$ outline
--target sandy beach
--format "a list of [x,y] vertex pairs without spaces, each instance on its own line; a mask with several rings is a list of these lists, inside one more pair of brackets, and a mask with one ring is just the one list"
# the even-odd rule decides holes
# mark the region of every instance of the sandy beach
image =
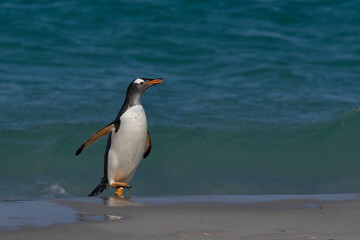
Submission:
[[[79,199],[62,199],[38,200],[39,206],[43,207],[45,202],[49,204],[50,208],[59,207],[61,214],[45,210],[50,216],[39,216],[35,206],[31,211],[34,222],[40,218],[50,225],[43,227],[37,227],[31,226],[31,218],[29,223],[11,230],[3,227],[0,234],[2,240],[9,239],[15,240],[26,239],[148,239],[304,239],[336,239],[358,240],[360,235],[360,201],[357,194],[343,196],[339,195],[320,197],[322,195],[309,197],[301,196],[291,197],[275,196],[217,196],[153,198],[139,198],[134,200],[109,198]],[[76,216],[73,223],[50,223],[51,219],[56,219],[65,214],[65,209],[71,209]],[[14,220],[14,217],[8,216],[8,220]]]

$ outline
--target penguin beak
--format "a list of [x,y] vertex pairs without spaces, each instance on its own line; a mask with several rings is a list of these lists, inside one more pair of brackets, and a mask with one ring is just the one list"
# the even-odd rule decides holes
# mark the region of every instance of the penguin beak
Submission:
[[150,85],[149,84],[153,85],[158,84],[163,82],[162,78],[157,78],[159,79],[154,79],[146,83],[146,85]]

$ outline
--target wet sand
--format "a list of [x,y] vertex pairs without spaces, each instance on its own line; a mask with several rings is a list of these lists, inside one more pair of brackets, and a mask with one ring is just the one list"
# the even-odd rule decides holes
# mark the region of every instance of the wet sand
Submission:
[[[210,196],[155,198],[115,199],[116,198],[62,199],[41,200],[37,202],[41,207],[45,201],[53,208],[55,204],[59,211],[50,212],[48,216],[39,216],[43,221],[48,221],[49,225],[44,227],[27,226],[22,226],[12,230],[3,227],[0,233],[0,240],[37,239],[42,240],[55,239],[184,239],[311,239],[358,240],[360,235],[360,200],[357,194],[351,195],[334,195],[332,200],[331,195],[314,197],[290,196],[286,197],[268,196]],[[74,223],[62,222],[54,224],[49,220],[58,218],[59,212],[65,214],[70,208],[76,216]],[[39,213],[49,212],[46,209],[36,209],[35,204],[32,208],[34,220]]]

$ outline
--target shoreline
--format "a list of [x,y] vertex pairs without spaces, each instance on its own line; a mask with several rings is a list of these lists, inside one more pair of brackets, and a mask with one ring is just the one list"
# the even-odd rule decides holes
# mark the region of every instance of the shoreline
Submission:
[[[32,201],[4,201],[0,203],[3,213],[0,219],[0,231],[1,239],[29,239],[29,235],[33,239],[117,239],[121,238],[130,239],[216,239],[220,238],[235,239],[357,239],[360,234],[360,194],[321,194],[317,195],[220,195],[184,196],[148,197],[135,197],[131,199],[99,198],[44,199]],[[4,220],[8,225],[4,227]]]

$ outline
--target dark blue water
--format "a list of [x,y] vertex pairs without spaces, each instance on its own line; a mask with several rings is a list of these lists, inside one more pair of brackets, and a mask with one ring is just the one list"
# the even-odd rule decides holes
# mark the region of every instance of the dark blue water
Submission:
[[163,77],[165,82],[147,91],[143,98],[153,142],[153,149],[149,158],[143,161],[131,183],[134,187],[130,194],[139,196],[178,194],[290,194],[358,192],[360,186],[360,94],[360,1],[264,1],[166,1],[60,1],[1,1],[0,6],[0,198],[30,198],[42,196],[85,196],[97,183],[102,174],[103,156],[106,140],[99,141],[77,158],[73,156],[77,148],[88,136],[114,119],[123,101],[125,90],[130,81],[138,77]]

